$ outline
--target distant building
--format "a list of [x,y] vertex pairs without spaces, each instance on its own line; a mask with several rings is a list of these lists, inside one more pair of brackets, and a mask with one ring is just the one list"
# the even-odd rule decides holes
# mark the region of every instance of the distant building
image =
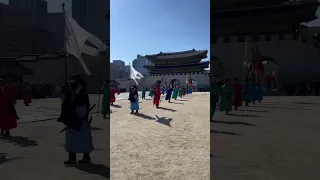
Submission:
[[112,63],[110,63],[110,79],[117,79],[121,77],[120,66],[116,64]]
[[110,39],[109,40],[110,34],[109,21],[110,20],[105,17],[108,13],[110,8],[110,4],[108,1],[104,0],[75,0],[77,1],[72,1],[72,15],[73,17],[79,24],[81,26],[89,32],[93,34],[107,44],[108,44]]
[[14,13],[10,10],[9,6],[4,4],[0,4],[0,57],[9,56],[16,56],[20,54],[25,54],[30,53],[31,49],[32,49],[31,45],[31,26],[30,28],[31,18],[28,14],[20,12]]
[[18,12],[24,13],[28,14],[31,18],[31,26],[38,27],[36,28],[46,29],[47,27],[47,2],[44,0],[9,0],[9,5],[11,9],[11,11],[15,13]]
[[124,72],[125,68],[125,62],[121,60],[113,60],[113,63],[119,65],[121,71],[122,69]]
[[124,71],[128,73],[130,73],[130,65],[125,65],[125,67]]
[[50,51],[57,52],[63,50],[64,44],[64,14],[61,12],[57,13],[48,13],[48,22],[51,22],[47,24],[48,31],[51,33],[54,33],[54,37],[50,42],[49,47]]
[[148,75],[148,71],[144,66],[150,65],[150,61],[146,58],[145,57],[138,54],[136,59],[134,59],[133,63],[133,67],[139,72],[142,74],[146,75],[147,73]]

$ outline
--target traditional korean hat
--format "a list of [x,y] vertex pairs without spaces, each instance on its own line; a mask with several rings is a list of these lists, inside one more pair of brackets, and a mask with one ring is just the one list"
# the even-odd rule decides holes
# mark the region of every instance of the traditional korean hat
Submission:
[[84,87],[85,87],[87,86],[87,82],[78,74],[77,74],[73,75],[73,76],[69,82],[71,83],[75,83],[80,84]]

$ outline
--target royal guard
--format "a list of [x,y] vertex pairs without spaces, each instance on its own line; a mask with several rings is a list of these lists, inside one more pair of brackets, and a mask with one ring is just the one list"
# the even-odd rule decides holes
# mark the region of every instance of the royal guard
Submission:
[[184,85],[182,88],[182,95],[185,96],[186,94],[186,87]]
[[23,98],[25,106],[29,106],[30,103],[31,105],[32,97],[31,92],[31,88],[29,84],[26,82],[25,83],[23,91]]
[[238,107],[242,106],[242,98],[243,86],[239,83],[237,78],[235,76],[234,81],[234,82],[232,86],[234,93],[233,105],[235,108],[235,110],[238,110]]
[[110,82],[109,80],[104,83],[103,91],[104,93],[102,104],[102,110],[103,118],[106,119],[110,116]]
[[158,109],[160,102],[161,91],[160,88],[157,84],[153,90],[154,97],[153,98],[153,105],[156,105],[156,109],[157,107]]
[[118,95],[120,94],[120,90],[114,87],[111,87],[110,90],[110,102],[112,106],[113,104],[116,100],[115,94],[119,94]]
[[5,80],[5,76],[2,76],[0,79],[0,124],[1,134],[5,136],[10,136],[10,129],[16,128],[17,126],[17,119],[19,119],[14,105],[15,101],[15,99],[11,90]]

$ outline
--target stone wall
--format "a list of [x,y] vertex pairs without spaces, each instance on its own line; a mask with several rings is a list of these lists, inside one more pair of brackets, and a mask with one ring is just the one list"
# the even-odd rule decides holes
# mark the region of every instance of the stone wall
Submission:
[[[267,56],[277,61],[279,68],[279,78],[285,78],[289,81],[303,81],[307,80],[314,81],[320,81],[320,73],[319,69],[320,65],[320,49],[316,46],[317,42],[311,38],[306,37],[302,38],[301,36],[294,40],[292,34],[287,34],[283,35],[283,39],[279,38],[280,36],[275,34],[271,36],[271,41],[267,41],[261,36],[260,40],[256,42],[252,42],[252,35],[245,38],[250,42],[247,42],[247,56],[251,61],[252,53],[252,48],[256,45],[259,49],[262,56]],[[241,79],[244,79],[243,70],[243,62],[245,59],[245,42],[238,42],[238,37],[231,37],[231,42],[227,43],[224,41],[224,37],[218,37],[216,43],[211,43],[211,55],[212,55],[220,59],[223,64],[224,68],[220,68],[218,65],[218,60],[212,63],[213,72],[218,76],[222,78],[229,77],[237,77]]]
[[[92,74],[91,76],[87,76],[84,72],[82,67],[77,59],[73,57],[69,57],[67,65],[68,65],[68,77],[70,77],[74,74],[78,72],[80,74],[85,78],[88,83],[88,91],[91,93],[98,93],[99,89],[101,85],[100,80],[103,82],[110,77],[109,57],[106,55],[101,55],[97,57],[84,56],[84,60],[86,63]],[[53,84],[60,84],[65,82],[65,73],[64,58],[57,60],[42,60],[36,63],[20,63],[28,68],[34,71],[34,75],[29,75],[24,77],[24,81],[31,83],[43,82],[47,82]]]

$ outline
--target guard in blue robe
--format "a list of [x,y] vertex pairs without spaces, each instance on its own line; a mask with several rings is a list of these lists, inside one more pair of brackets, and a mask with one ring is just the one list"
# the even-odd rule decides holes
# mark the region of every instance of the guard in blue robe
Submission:
[[251,93],[251,86],[249,82],[247,80],[243,85],[242,99],[244,103],[245,101],[245,106],[248,106],[249,102],[253,101],[252,100]]
[[190,86],[187,86],[186,93],[188,96],[190,93]]
[[168,100],[169,104],[171,102],[170,99],[171,101],[172,91],[173,93],[173,89],[170,85],[170,87],[168,87],[166,91],[166,95],[165,100]]
[[130,103],[131,114],[138,113],[139,113],[139,101],[137,88],[138,87],[134,86],[130,88],[129,96],[128,101],[129,99]]
[[263,92],[264,94],[263,85],[260,83],[257,84],[258,87],[257,94],[258,92],[257,97],[258,102],[261,102],[263,99]]
[[251,84],[252,94],[252,102],[254,105],[257,100],[258,102],[259,96],[259,85],[257,83],[253,83]]
[[[91,162],[90,154],[94,149],[92,141],[91,130],[89,119],[90,103],[88,94],[86,90],[86,82],[78,75],[74,75],[70,82],[70,89],[67,94],[65,100],[62,105],[62,110],[58,122],[63,122],[67,126],[66,131],[66,139],[65,148],[69,155],[69,159],[63,163],[67,164],[76,164],[78,163],[83,164]],[[83,153],[83,159],[77,162],[77,153]]]

